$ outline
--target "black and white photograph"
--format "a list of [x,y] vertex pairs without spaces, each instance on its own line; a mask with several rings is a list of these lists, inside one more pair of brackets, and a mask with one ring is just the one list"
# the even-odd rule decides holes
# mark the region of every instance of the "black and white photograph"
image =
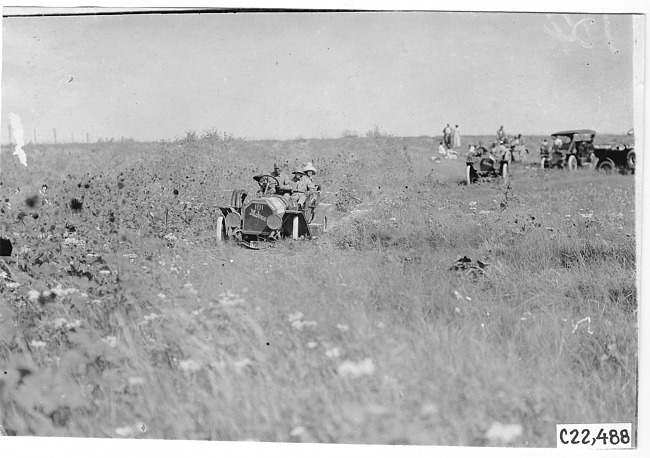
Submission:
[[317,444],[392,446],[391,455],[410,450],[556,450],[572,456],[604,450],[637,450],[644,439],[639,421],[641,255],[646,23],[638,4],[548,11],[376,9],[351,3],[334,10],[293,7],[3,7],[2,29],[0,196],[0,437],[0,441],[54,438],[98,440],[88,450],[112,443],[200,444],[285,445],[302,456]]

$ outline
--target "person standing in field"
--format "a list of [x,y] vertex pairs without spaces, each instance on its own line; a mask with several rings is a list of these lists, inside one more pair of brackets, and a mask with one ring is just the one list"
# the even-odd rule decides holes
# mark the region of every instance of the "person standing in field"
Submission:
[[461,146],[461,136],[460,132],[459,125],[455,125],[455,127],[453,130],[453,148],[460,148]]
[[443,139],[445,147],[446,148],[450,148],[451,146],[451,138],[452,132],[451,128],[449,124],[447,124],[445,128],[443,130]]
[[497,137],[497,141],[502,144],[505,143],[506,139],[506,133],[503,125],[501,125],[497,132],[496,137]]

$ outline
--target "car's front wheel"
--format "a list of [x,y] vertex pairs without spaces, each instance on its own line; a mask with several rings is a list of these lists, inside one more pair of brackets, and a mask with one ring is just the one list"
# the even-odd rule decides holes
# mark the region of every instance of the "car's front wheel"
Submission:
[[614,169],[614,164],[610,159],[606,159],[601,161],[600,161],[597,167],[598,171],[608,174],[612,173]]
[[501,172],[503,179],[506,184],[509,182],[509,164],[506,162],[505,161],[502,165]]
[[577,161],[575,155],[570,155],[567,160],[567,167],[570,172],[574,172],[576,171],[578,166]]
[[635,167],[636,159],[636,155],[634,150],[632,150],[628,152],[627,157],[627,163],[629,168],[634,169]]
[[472,167],[471,165],[467,165],[466,170],[466,182],[468,186],[472,184]]
[[225,219],[223,215],[219,215],[217,219],[217,224],[216,222],[217,229],[216,233],[217,239],[218,242],[222,242],[227,239],[227,234],[225,224]]
[[548,168],[548,160],[546,157],[542,157],[540,160],[540,168],[543,170],[547,168]]

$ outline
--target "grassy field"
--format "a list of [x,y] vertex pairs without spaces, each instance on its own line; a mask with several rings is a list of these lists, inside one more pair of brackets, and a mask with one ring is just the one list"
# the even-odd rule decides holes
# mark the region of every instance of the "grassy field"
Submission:
[[[248,141],[216,137],[172,142],[27,146],[27,169],[3,149],[1,179],[3,236],[13,242],[14,254],[0,264],[0,398],[0,424],[9,435],[354,443],[554,447],[556,423],[635,422],[637,390],[637,303],[634,175],[604,175],[583,168],[574,173],[537,170],[538,137],[527,138],[533,154],[513,166],[510,186],[498,180],[466,187],[464,160],[432,161],[439,139],[390,137],[279,141]],[[314,159],[326,197],[336,207],[326,234],[315,241],[284,241],[265,251],[252,251],[215,240],[215,207],[226,202],[233,187],[254,190],[252,176],[281,161],[288,169]],[[454,270],[455,262],[465,255],[472,261]]]

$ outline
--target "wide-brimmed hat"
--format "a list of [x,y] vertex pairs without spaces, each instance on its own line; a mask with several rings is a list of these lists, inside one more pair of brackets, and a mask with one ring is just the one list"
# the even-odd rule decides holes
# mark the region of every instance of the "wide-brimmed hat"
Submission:
[[315,175],[317,172],[317,170],[313,165],[311,161],[309,161],[303,168],[303,173],[305,173],[308,171],[313,171]]
[[278,163],[274,163],[273,166],[274,169],[281,169],[280,165]]
[[295,170],[291,173],[295,174],[299,174],[304,175],[304,172],[300,170]]

